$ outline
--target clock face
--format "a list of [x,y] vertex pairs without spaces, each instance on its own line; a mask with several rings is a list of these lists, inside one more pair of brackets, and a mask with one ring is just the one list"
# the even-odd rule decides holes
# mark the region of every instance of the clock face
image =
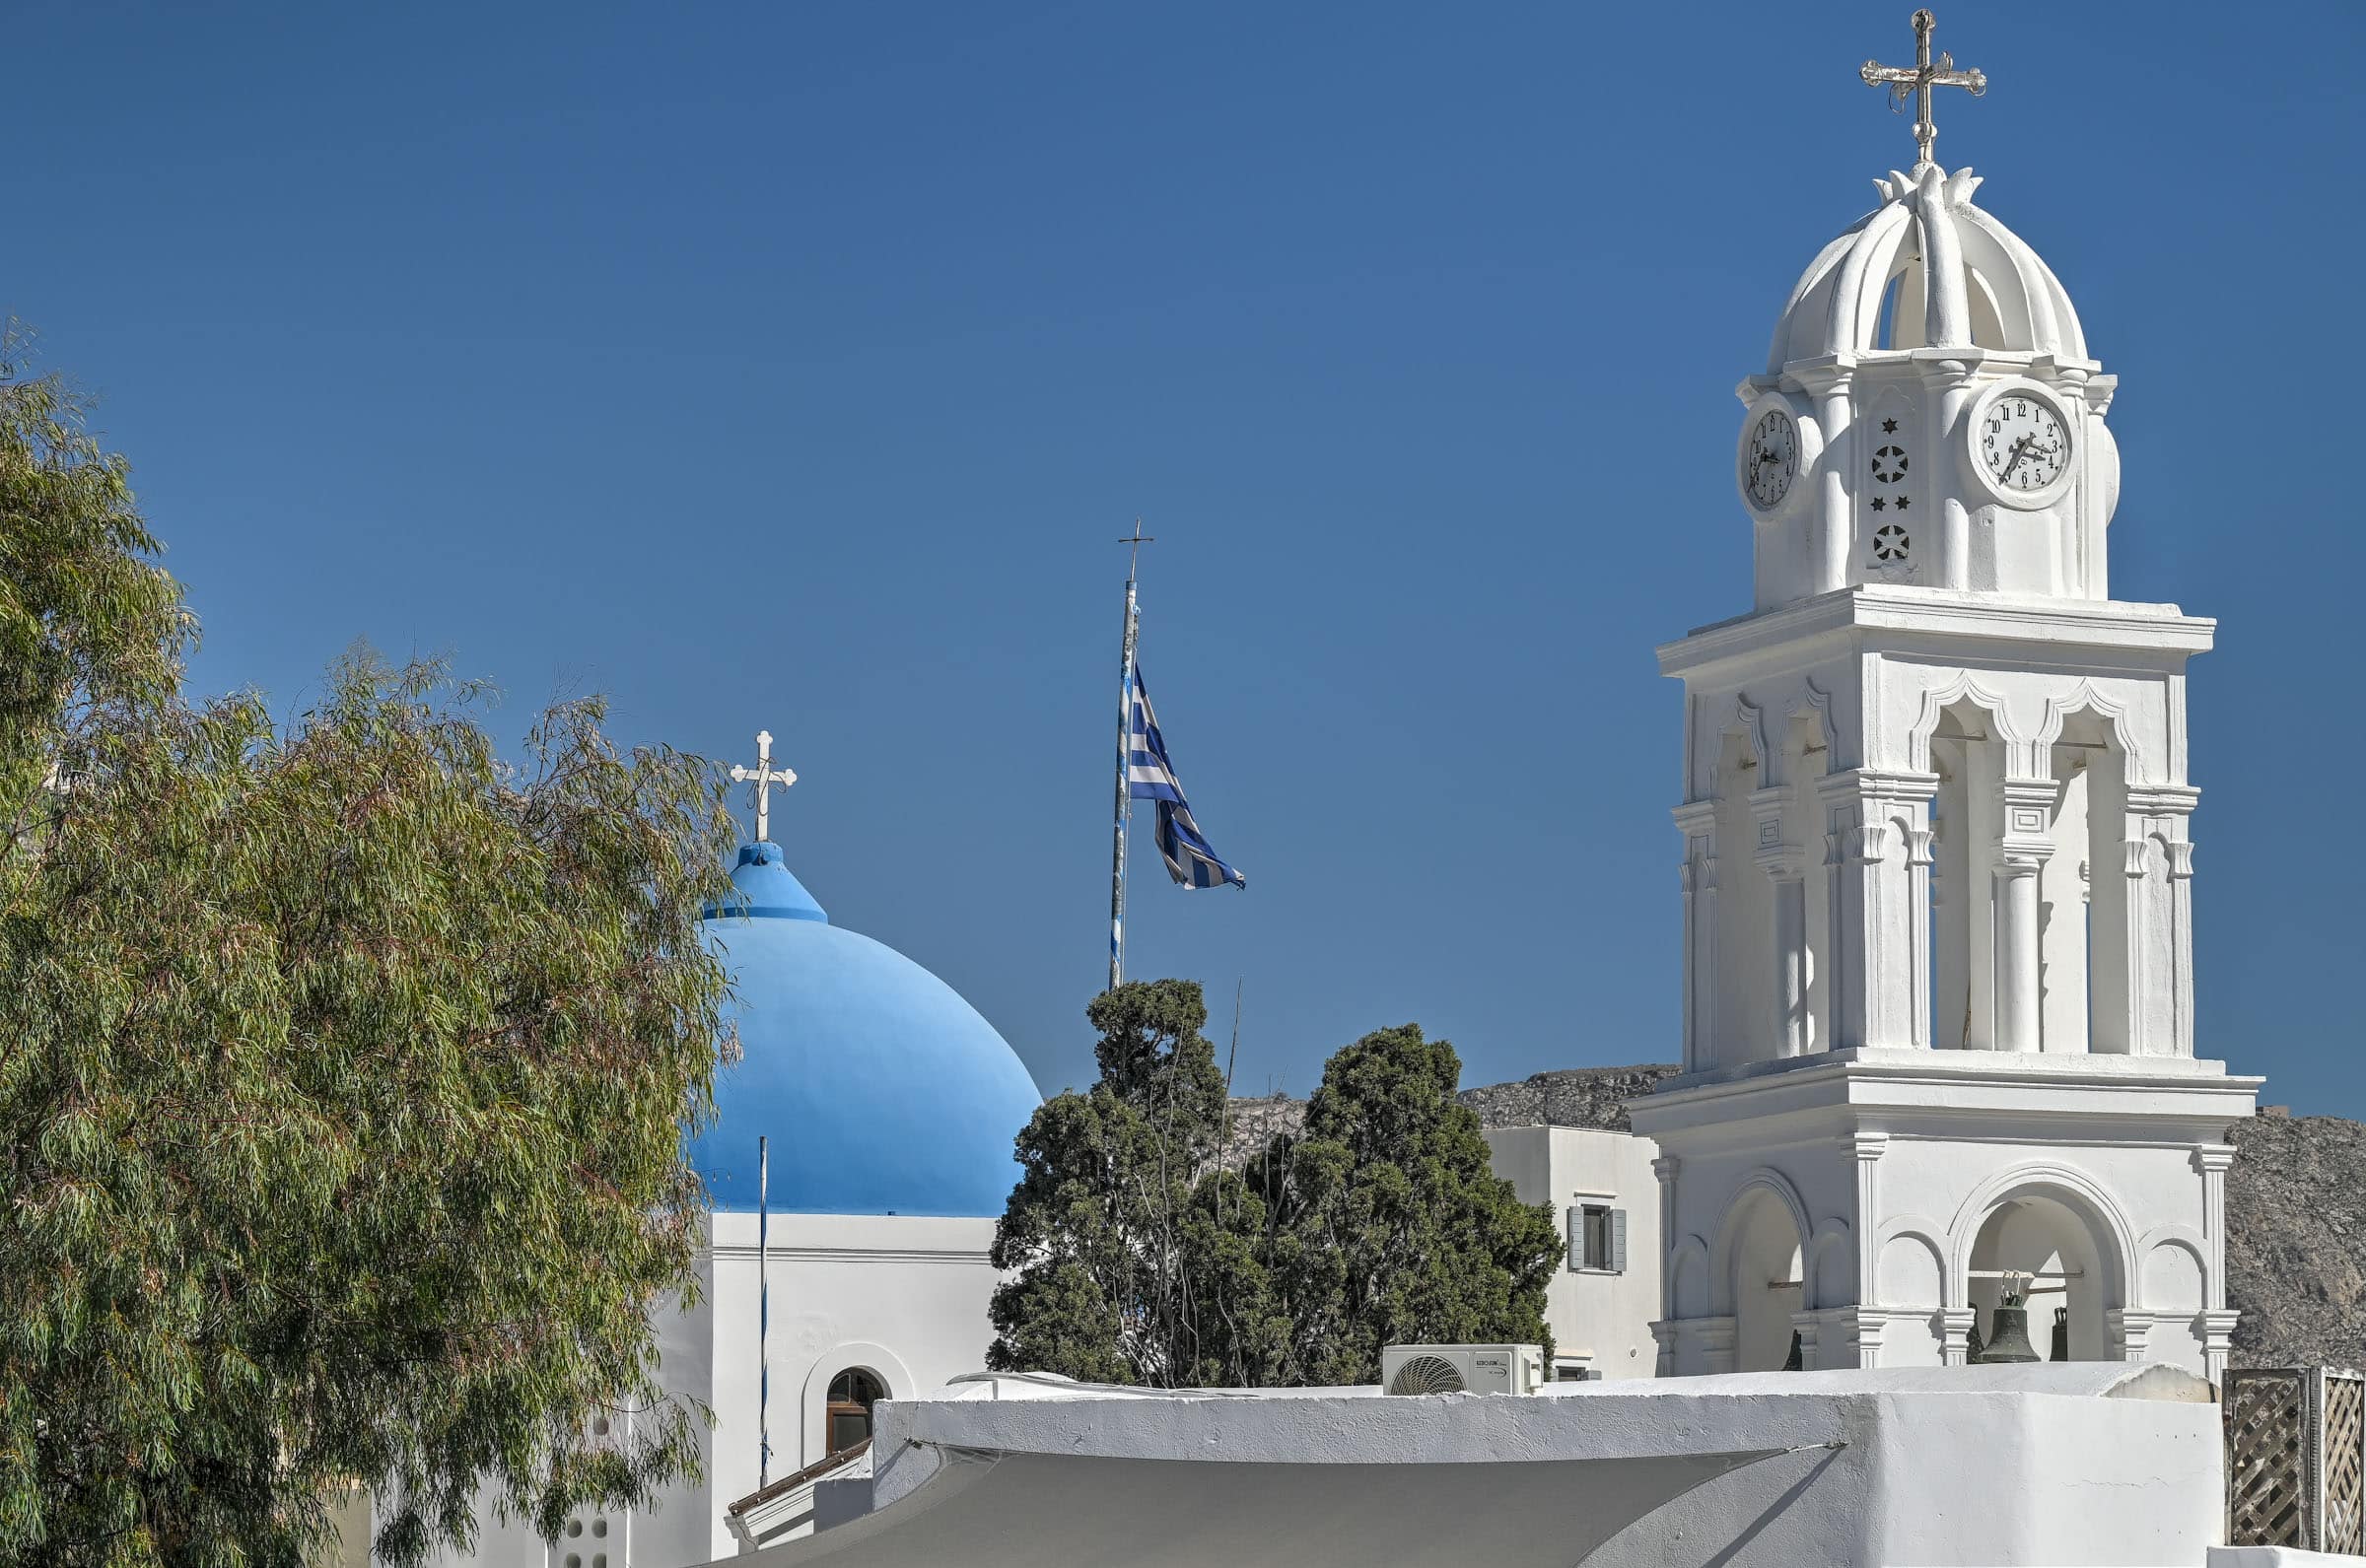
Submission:
[[1979,456],[1996,487],[2010,496],[2047,490],[2065,474],[2070,456],[2069,438],[2062,416],[2051,402],[2032,394],[2010,389],[1992,398],[1985,406],[1977,436]]
[[1753,422],[1746,438],[1743,458],[1745,492],[1754,506],[1763,511],[1772,511],[1784,500],[1796,475],[1798,463],[1798,434],[1792,418],[1780,409],[1768,409]]

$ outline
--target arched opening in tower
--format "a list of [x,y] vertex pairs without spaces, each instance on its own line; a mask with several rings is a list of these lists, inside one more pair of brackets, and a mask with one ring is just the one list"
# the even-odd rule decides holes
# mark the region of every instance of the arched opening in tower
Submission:
[[1729,1275],[1735,1323],[1735,1370],[1744,1372],[1779,1370],[1788,1360],[1795,1326],[1792,1315],[1807,1309],[1801,1236],[1787,1205],[1772,1193],[1760,1188],[1743,1195],[1730,1221]]
[[1983,1219],[1970,1254],[1965,1297],[1977,1315],[1976,1329],[1984,1347],[1995,1348],[1999,1331],[1998,1308],[2015,1295],[2020,1295],[2030,1349],[2041,1360],[2111,1360],[2118,1355],[2109,1338],[2107,1250],[2083,1204],[2036,1192],[2001,1200]]

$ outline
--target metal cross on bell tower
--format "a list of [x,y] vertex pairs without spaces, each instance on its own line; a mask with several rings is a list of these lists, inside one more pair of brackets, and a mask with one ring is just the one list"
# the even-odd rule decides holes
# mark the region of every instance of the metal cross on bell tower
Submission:
[[756,838],[757,842],[769,842],[768,808],[770,787],[776,783],[786,788],[797,782],[797,775],[787,767],[772,769],[770,759],[770,750],[773,738],[767,730],[760,730],[757,736],[759,761],[754,769],[734,764],[729,775],[734,782],[754,783]]
[[1892,110],[1901,112],[1910,94],[1914,102],[1916,118],[1914,129],[1918,151],[1916,169],[1934,164],[1933,149],[1936,133],[1932,110],[1932,87],[1953,86],[1965,88],[1976,97],[1984,95],[1986,78],[1979,68],[1956,71],[1951,55],[1942,52],[1933,63],[1931,41],[1935,21],[1930,10],[1916,10],[1911,21],[1916,36],[1916,65],[1913,68],[1887,67],[1869,59],[1860,69],[1860,77],[1868,86],[1889,86]]

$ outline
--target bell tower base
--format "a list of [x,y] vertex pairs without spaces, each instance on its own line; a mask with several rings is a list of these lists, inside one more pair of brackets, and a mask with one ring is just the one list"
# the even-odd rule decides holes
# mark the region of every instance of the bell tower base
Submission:
[[2028,1274],[2030,1339],[2047,1355],[2059,1323],[2070,1361],[2165,1361],[2216,1380],[2225,1369],[2235,1315],[2225,1306],[2224,1174],[2233,1157],[2229,1126],[2253,1115],[2261,1078],[2231,1076],[2221,1061],[2180,1057],[2103,1057],[1867,1048],[1781,1058],[1665,1080],[1654,1093],[1630,1103],[1635,1131],[1658,1143],[1666,1317],[1653,1326],[1662,1376],[1780,1369],[1797,1334],[1804,1368],[1964,1364],[1975,1327],[1986,1332],[2003,1290]]

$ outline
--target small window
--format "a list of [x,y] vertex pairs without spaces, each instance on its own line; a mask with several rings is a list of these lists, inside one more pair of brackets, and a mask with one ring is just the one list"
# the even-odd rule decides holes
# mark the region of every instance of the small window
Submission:
[[1626,1211],[1599,1204],[1580,1204],[1569,1209],[1569,1268],[1574,1271],[1624,1272],[1626,1267]]
[[860,1369],[851,1369],[838,1375],[830,1384],[825,1414],[825,1441],[828,1454],[836,1454],[856,1446],[871,1437],[872,1408],[878,1399],[886,1397],[883,1385],[872,1373]]

